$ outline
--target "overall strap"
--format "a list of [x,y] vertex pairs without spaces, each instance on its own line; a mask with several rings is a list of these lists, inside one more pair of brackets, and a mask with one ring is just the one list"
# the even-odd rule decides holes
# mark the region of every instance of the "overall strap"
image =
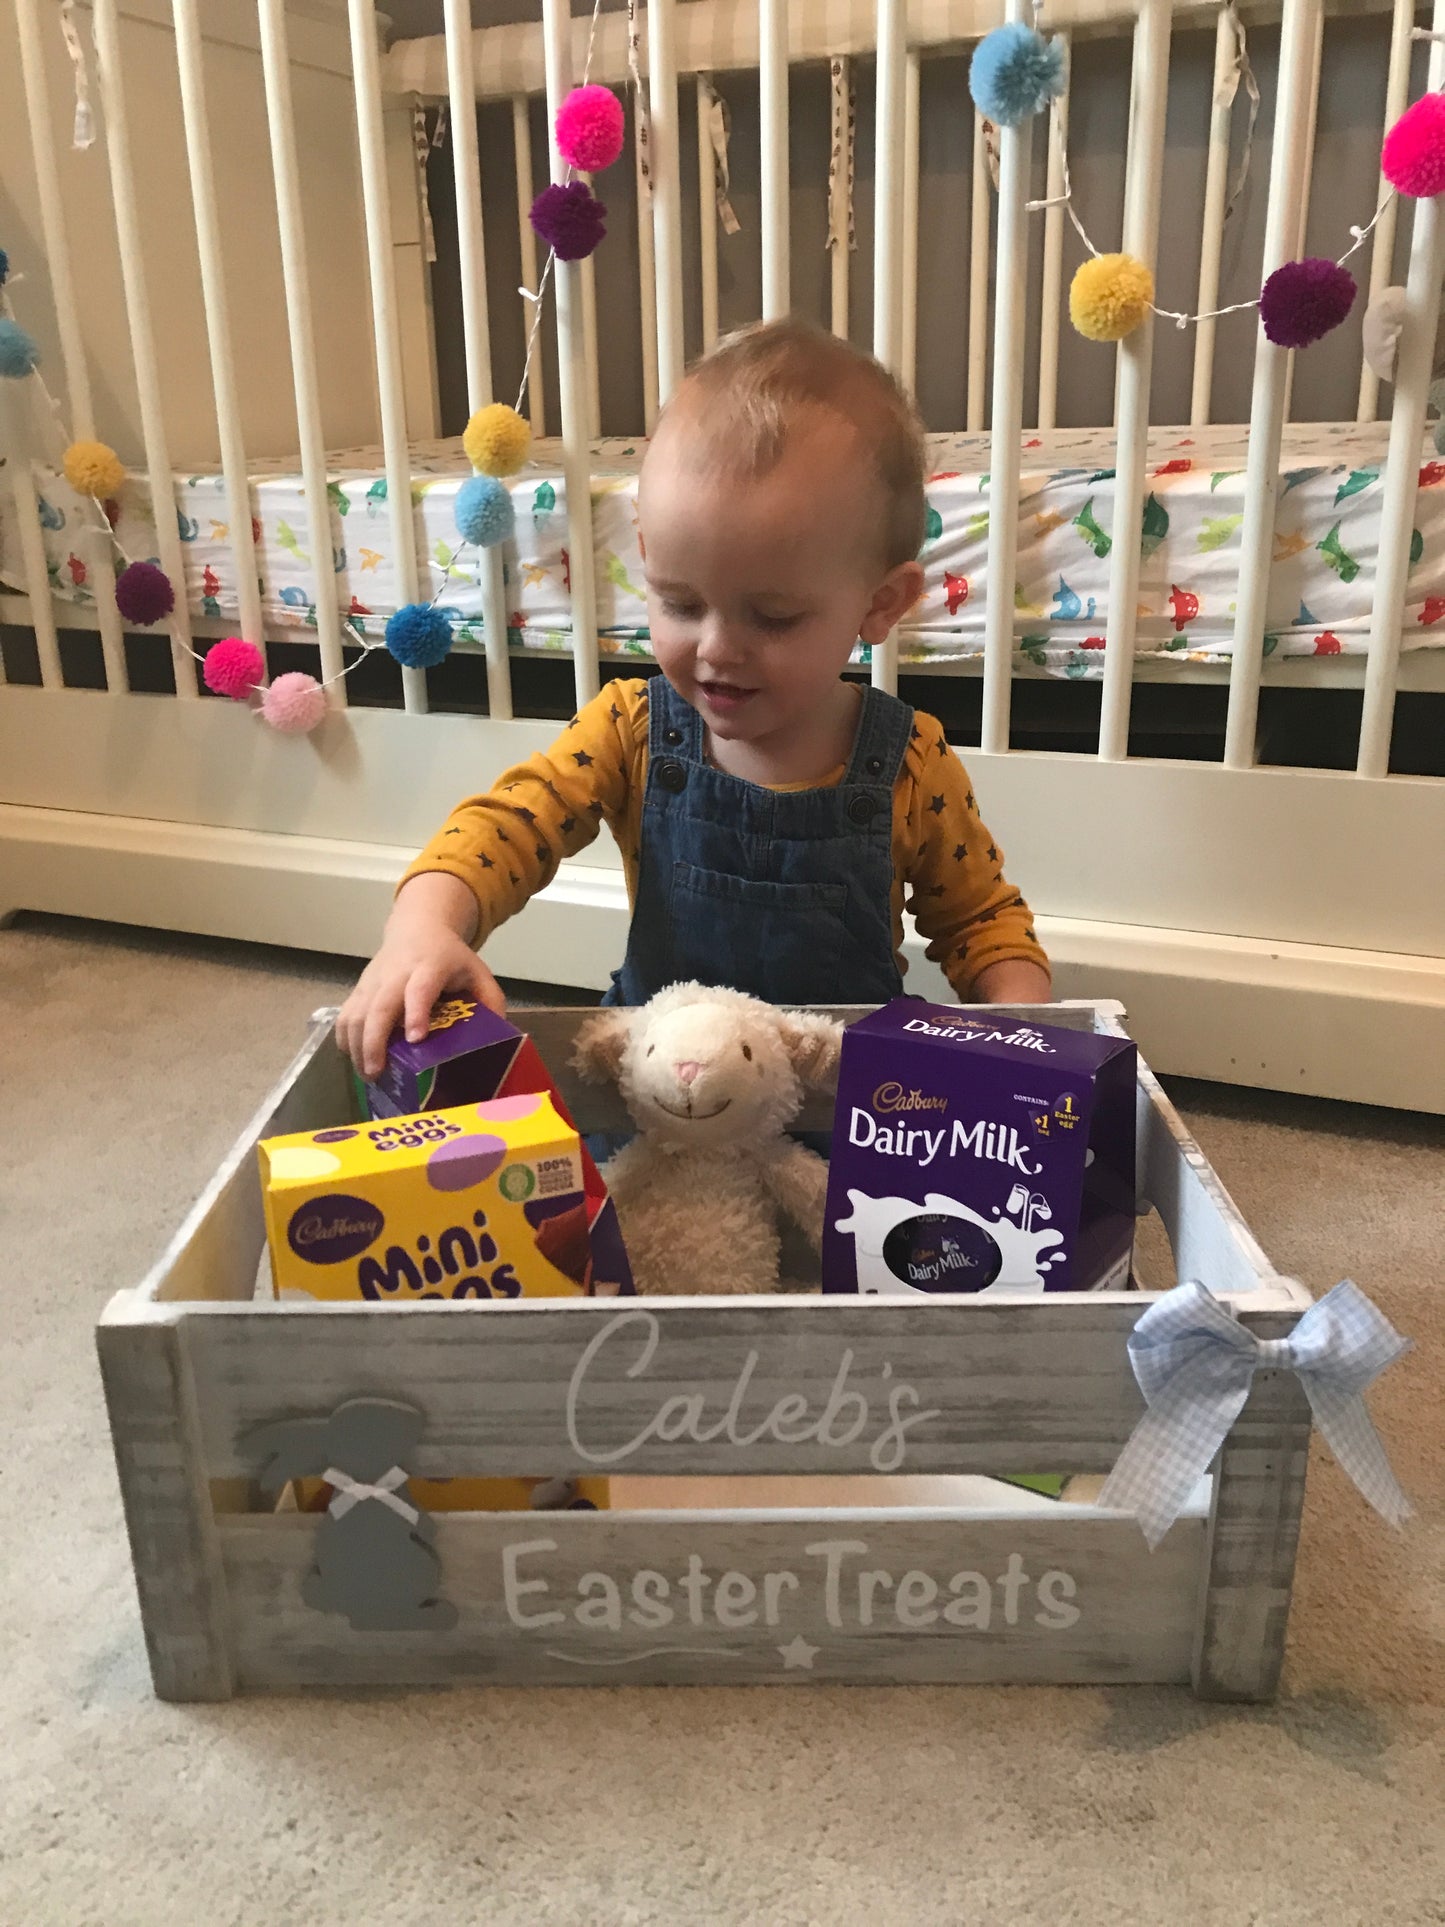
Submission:
[[914,711],[911,706],[869,684],[864,688],[862,709],[851,758],[843,780],[843,786],[886,784],[890,788],[897,779],[913,728]]
[[658,672],[649,678],[647,686],[649,710],[649,762],[654,769],[662,758],[701,763],[705,762],[705,742],[702,719],[699,713],[678,694],[662,673]]

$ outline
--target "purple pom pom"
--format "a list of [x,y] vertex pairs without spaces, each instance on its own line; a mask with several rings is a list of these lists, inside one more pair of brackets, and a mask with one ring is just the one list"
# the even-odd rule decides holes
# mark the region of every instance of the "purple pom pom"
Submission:
[[1305,348],[1322,338],[1347,318],[1358,292],[1355,280],[1348,270],[1330,259],[1309,258],[1285,263],[1268,277],[1260,297],[1260,316],[1267,339],[1274,344],[1289,349]]
[[148,627],[170,614],[176,604],[170,580],[159,567],[149,562],[136,562],[129,565],[117,579],[115,589],[117,608],[125,620],[141,627]]
[[580,180],[564,184],[551,184],[536,197],[530,212],[531,223],[539,237],[563,261],[577,261],[592,254],[606,234],[606,209]]

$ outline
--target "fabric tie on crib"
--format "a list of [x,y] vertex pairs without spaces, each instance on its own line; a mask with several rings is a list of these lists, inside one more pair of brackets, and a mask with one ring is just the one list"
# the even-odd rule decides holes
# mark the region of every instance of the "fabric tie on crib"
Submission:
[[1293,1370],[1299,1378],[1325,1442],[1366,1499],[1390,1524],[1400,1525],[1413,1511],[1393,1472],[1361,1395],[1380,1373],[1413,1348],[1351,1280],[1343,1281],[1307,1310],[1287,1338],[1261,1341],[1200,1283],[1185,1283],[1164,1295],[1146,1310],[1127,1339],[1131,1366],[1148,1406],[1098,1496],[1099,1506],[1134,1513],[1152,1550],[1159,1543],[1212,1463],[1245,1404],[1256,1369]]
[[377,1483],[358,1482],[336,1467],[328,1467],[323,1477],[335,1490],[328,1509],[330,1515],[340,1520],[356,1505],[366,1500],[375,1500],[387,1506],[413,1526],[420,1517],[419,1511],[398,1496],[398,1489],[408,1478],[407,1472],[398,1466],[392,1466]]

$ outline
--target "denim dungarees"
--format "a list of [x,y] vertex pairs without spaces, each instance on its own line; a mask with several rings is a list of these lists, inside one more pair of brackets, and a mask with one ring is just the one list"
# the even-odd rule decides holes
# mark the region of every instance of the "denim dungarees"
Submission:
[[893,791],[914,723],[909,705],[867,686],[847,773],[835,788],[774,792],[718,770],[706,762],[703,718],[658,674],[649,683],[649,762],[643,812],[637,893],[625,960],[603,1002],[639,1006],[672,982],[692,980],[737,989],[778,1005],[884,1003],[902,993],[892,925]]

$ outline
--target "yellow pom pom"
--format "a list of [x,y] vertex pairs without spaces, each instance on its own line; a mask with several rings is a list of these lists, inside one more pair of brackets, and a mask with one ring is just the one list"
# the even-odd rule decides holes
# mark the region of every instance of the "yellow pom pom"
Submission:
[[1107,342],[1118,341],[1133,332],[1144,320],[1154,299],[1154,278],[1146,265],[1131,255],[1120,253],[1088,258],[1077,270],[1070,288],[1070,317],[1077,331],[1088,339]]
[[462,438],[465,452],[477,471],[497,478],[515,474],[527,461],[532,433],[527,422],[506,404],[495,403],[482,408],[470,417]]
[[117,495],[125,480],[126,470],[119,458],[109,446],[97,441],[81,441],[71,444],[63,457],[63,469],[67,482],[78,492],[97,499]]

